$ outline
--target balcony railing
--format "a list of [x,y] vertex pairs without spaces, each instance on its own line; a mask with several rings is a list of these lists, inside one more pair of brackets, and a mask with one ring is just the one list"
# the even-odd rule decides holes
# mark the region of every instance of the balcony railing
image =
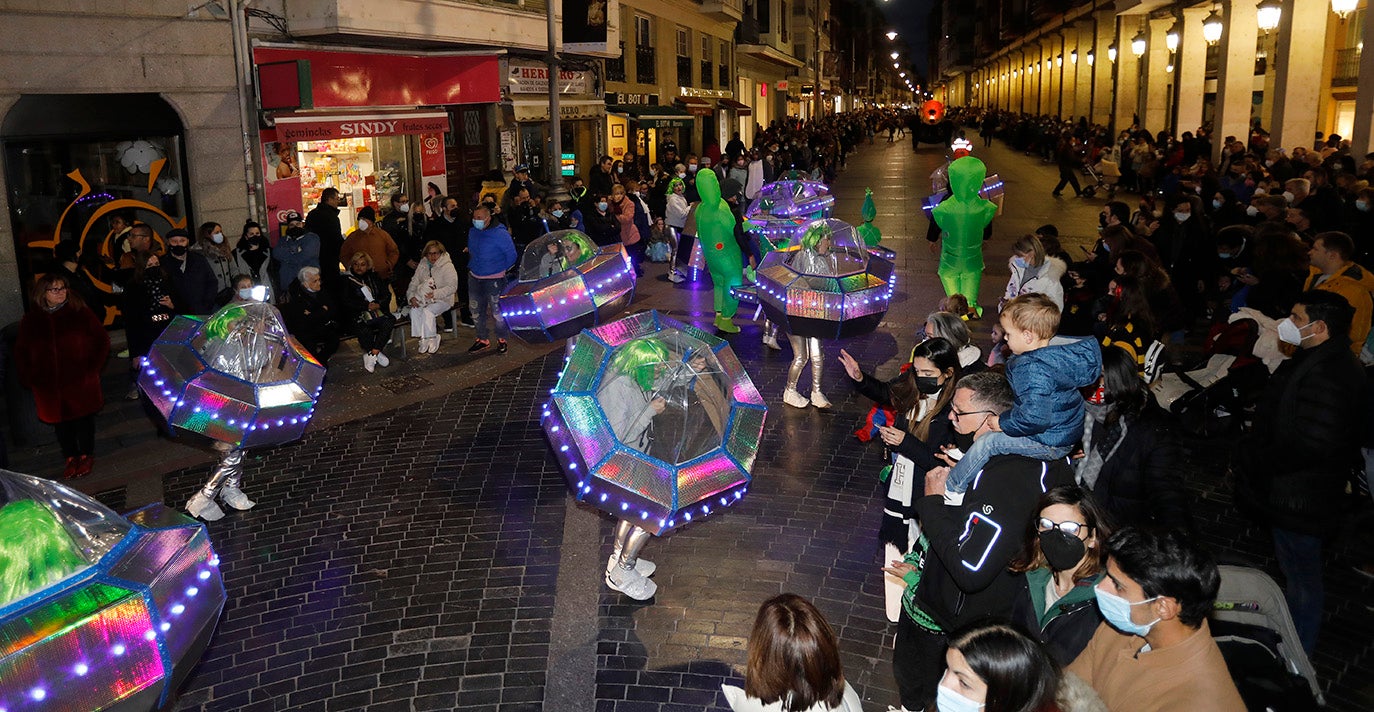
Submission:
[[624,57],[625,47],[624,41],[619,43],[620,52],[619,56],[605,61],[605,69],[607,81],[623,82],[626,81],[625,63]]
[[700,62],[700,70],[701,84],[703,88],[712,88],[714,79],[713,74],[713,63],[707,59]]
[[652,47],[642,46],[636,46],[635,50],[636,58],[636,80],[640,83],[656,83],[656,55]]
[[1332,82],[1332,86],[1353,86],[1358,84],[1361,52],[1359,48],[1347,48],[1336,51]]
[[690,57],[678,56],[676,59],[676,70],[678,86],[682,86],[687,87],[692,86],[692,61]]
[[719,76],[719,88],[728,90],[731,87],[733,78],[728,65],[720,65],[718,74]]

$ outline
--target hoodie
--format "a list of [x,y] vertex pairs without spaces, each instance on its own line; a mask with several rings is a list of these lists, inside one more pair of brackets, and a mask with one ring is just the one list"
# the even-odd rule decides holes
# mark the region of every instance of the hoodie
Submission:
[[1014,393],[1014,406],[998,420],[1001,431],[1012,437],[1027,437],[1048,447],[1069,447],[1078,443],[1083,434],[1085,409],[1084,401],[1077,389],[1095,384],[1102,374],[1101,349],[1093,338],[1086,338],[1064,344],[1047,346],[1017,355],[1009,361],[1006,374]]

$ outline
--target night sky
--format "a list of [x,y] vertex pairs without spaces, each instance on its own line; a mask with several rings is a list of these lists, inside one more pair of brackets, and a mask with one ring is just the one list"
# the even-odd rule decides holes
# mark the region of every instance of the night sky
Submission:
[[887,18],[891,27],[899,33],[898,41],[899,45],[904,42],[908,50],[906,56],[902,58],[905,67],[913,68],[917,77],[928,77],[927,67],[929,34],[927,23],[934,0],[876,0],[880,9]]

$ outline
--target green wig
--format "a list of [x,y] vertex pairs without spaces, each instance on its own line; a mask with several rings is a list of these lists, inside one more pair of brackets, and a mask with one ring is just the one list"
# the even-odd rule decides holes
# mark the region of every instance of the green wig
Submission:
[[202,329],[209,338],[220,339],[226,338],[236,321],[245,316],[246,311],[242,306],[231,305],[222,309],[209,320]]
[[21,500],[7,503],[0,511],[0,607],[66,578],[88,564],[69,534],[49,508],[36,500]]
[[610,365],[617,370],[631,376],[644,391],[653,390],[655,379],[655,365],[669,361],[669,350],[657,337],[648,336],[632,340],[620,346],[613,357]]
[[685,183],[682,178],[674,177],[670,179],[667,185],[667,193],[671,195],[674,191],[677,185],[683,185],[685,191]]
[[815,250],[817,246],[822,239],[829,238],[833,240],[833,230],[828,223],[817,223],[808,227],[801,239],[801,246],[805,249]]
[[571,244],[576,246],[579,250],[580,258],[575,262],[569,263],[568,266],[571,267],[589,259],[597,254],[599,248],[583,233],[573,231],[559,238],[566,256],[566,245]]

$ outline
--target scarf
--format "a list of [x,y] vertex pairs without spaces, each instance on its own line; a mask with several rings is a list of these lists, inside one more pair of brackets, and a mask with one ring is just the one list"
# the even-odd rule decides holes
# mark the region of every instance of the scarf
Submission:
[[1129,426],[1124,418],[1117,418],[1114,423],[1109,424],[1107,417],[1109,410],[1108,406],[1101,404],[1085,403],[1087,415],[1085,419],[1084,440],[1087,445],[1084,456],[1077,464],[1077,479],[1089,490],[1093,489],[1102,468],[1115,452],[1123,441]]

